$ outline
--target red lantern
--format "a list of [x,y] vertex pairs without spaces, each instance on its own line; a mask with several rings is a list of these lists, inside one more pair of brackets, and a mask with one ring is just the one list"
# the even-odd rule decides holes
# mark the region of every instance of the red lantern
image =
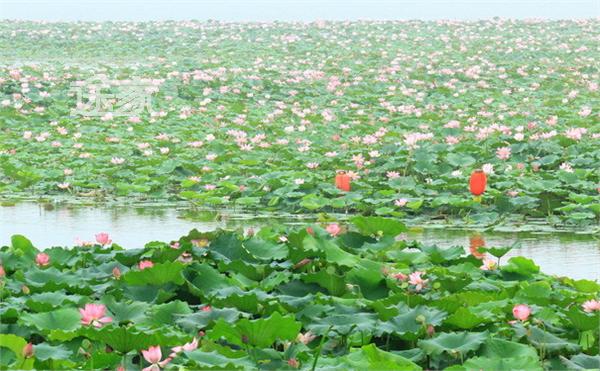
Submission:
[[339,171],[336,176],[335,180],[335,184],[338,189],[343,191],[348,192],[351,190],[351,180],[350,176],[343,171]]
[[485,174],[482,170],[478,169],[471,174],[469,183],[470,191],[474,196],[478,196],[482,195],[485,191],[486,186],[487,182],[487,178]]

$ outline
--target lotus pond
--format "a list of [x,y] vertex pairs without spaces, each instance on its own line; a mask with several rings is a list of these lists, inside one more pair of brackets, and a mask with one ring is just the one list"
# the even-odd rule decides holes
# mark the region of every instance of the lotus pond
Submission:
[[254,233],[219,230],[208,232],[193,231],[174,241],[152,242],[140,249],[125,249],[101,234],[96,243],[70,248],[54,247],[41,252],[25,237],[14,234],[9,245],[0,248],[2,264],[0,319],[3,368],[34,369],[178,368],[201,369],[387,369],[514,370],[599,368],[598,344],[600,313],[600,285],[594,281],[546,276],[532,260],[522,257],[502,258],[510,248],[479,248],[476,254],[466,254],[462,246],[445,249],[396,238],[408,230],[402,223],[388,218],[357,216],[347,224],[325,223],[293,228],[274,225]]
[[[598,233],[600,229],[600,106],[598,56],[599,20],[553,21],[495,20],[474,22],[439,21],[272,23],[174,22],[59,23],[0,20],[0,369],[105,369],[157,371],[161,369],[446,370],[547,370],[600,368],[600,301]],[[74,89],[116,105],[120,87],[132,78],[144,84],[149,103],[137,115],[82,115]],[[476,191],[470,181],[471,173],[477,174]],[[21,201],[42,201],[45,207]],[[98,89],[86,84],[100,80]]]
[[[303,212],[355,212],[399,217],[460,218],[466,223],[495,225],[508,216],[546,218],[549,224],[587,228],[599,225],[600,142],[597,40],[600,20],[591,19],[578,21],[384,22],[242,23],[203,22],[77,23],[0,22],[0,195],[68,195],[97,199],[184,200],[206,207],[238,206],[266,211]],[[73,88],[100,76],[115,84],[138,77],[150,85],[151,106],[136,116],[122,117],[107,114],[97,118],[72,114],[77,102]],[[468,176],[475,168],[484,168],[489,184],[482,203],[474,201],[468,191]],[[351,192],[343,192],[332,186],[336,170],[345,170],[352,180]],[[90,95],[117,94],[110,82],[104,91],[86,90]]]
[[[56,246],[70,246],[78,239],[86,241],[94,240],[94,235],[101,231],[109,232],[113,241],[127,249],[143,247],[146,243],[157,240],[175,240],[193,228],[205,233],[220,228],[247,230],[251,228],[256,230],[274,223],[290,227],[316,222],[346,221],[351,216],[344,214],[314,214],[248,213],[241,210],[209,210],[193,209],[184,203],[166,205],[162,204],[94,205],[58,202],[48,203],[19,202],[0,206],[0,245],[9,244],[12,233],[26,235],[35,246],[49,247]],[[507,256],[523,256],[533,259],[546,274],[598,280],[600,276],[600,238],[595,234],[555,229],[542,221],[521,224],[515,222],[509,226],[484,227],[477,229],[460,229],[461,223],[454,225],[447,223],[411,224],[404,238],[443,248],[462,246],[470,252],[472,246],[514,246]]]

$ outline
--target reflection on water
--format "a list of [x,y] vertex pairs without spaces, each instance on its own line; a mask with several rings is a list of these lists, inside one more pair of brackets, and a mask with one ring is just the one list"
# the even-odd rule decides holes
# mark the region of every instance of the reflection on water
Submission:
[[[285,224],[301,224],[312,219],[291,216],[237,215],[192,211],[186,208],[150,206],[137,207],[131,206],[92,207],[72,206],[45,207],[35,203],[20,203],[15,206],[0,207],[0,245],[10,244],[10,235],[21,234],[29,238],[37,247],[72,246],[76,238],[84,240],[93,240],[95,234],[102,231],[108,232],[114,241],[123,247],[134,248],[141,247],[149,241],[165,241],[177,239],[194,228],[203,231],[213,230],[217,228],[258,227],[273,223],[274,219]],[[407,234],[409,238],[419,240],[426,244],[436,244],[441,247],[464,246],[469,252],[484,244],[488,247],[508,246],[518,241],[522,245],[501,259],[505,263],[510,256],[521,255],[532,259],[547,273],[577,278],[600,279],[600,240],[590,235],[580,235],[569,233],[485,233],[481,237],[467,230],[428,229],[420,231],[412,231]]]

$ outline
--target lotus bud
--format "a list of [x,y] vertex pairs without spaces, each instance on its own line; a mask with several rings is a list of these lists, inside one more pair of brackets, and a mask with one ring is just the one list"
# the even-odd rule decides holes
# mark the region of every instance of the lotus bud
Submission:
[[24,285],[23,285],[21,289],[23,294],[28,295],[30,292],[30,290],[28,286]]
[[34,355],[34,351],[33,344],[30,342],[23,347],[22,353],[24,358],[30,358]]
[[300,261],[301,262],[296,263],[293,267],[293,269],[298,269],[310,263],[311,261],[311,259],[305,258]]
[[427,327],[426,331],[429,337],[432,337],[435,333],[435,329],[433,325],[429,324]]
[[292,358],[287,361],[288,365],[293,368],[297,368],[299,367],[299,363],[296,358]]
[[115,266],[112,271],[113,277],[118,280],[121,276],[121,272],[118,266]]

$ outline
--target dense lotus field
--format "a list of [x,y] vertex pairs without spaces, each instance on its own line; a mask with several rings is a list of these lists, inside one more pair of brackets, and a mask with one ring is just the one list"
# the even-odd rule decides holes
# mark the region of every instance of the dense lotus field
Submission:
[[[352,212],[409,218],[457,220],[489,226],[510,217],[542,217],[554,225],[597,227],[600,213],[600,134],[599,55],[600,20],[575,21],[385,22],[251,23],[244,24],[209,22],[88,23],[0,22],[0,195],[6,198],[33,197],[89,197],[93,200],[186,200],[203,206],[238,207],[291,212]],[[150,84],[151,106],[135,117],[85,117],[70,114],[77,101],[70,85],[100,76],[119,81],[138,77]],[[488,187],[481,203],[474,201],[467,188],[469,174],[479,167],[487,173]],[[345,170],[352,179],[350,193],[334,188],[336,170]]]
[[546,276],[532,260],[523,257],[501,258],[510,248],[482,248],[466,254],[462,246],[444,250],[403,239],[404,224],[390,219],[358,216],[347,225],[332,223],[287,230],[276,226],[255,231],[218,231],[203,233],[194,230],[177,241],[148,243],[143,249],[123,249],[102,232],[94,242],[82,242],[75,248],[53,247],[40,252],[23,236],[13,235],[11,245],[0,248],[0,321],[0,367],[14,369],[229,369],[410,370],[433,369],[464,370],[522,370],[599,368],[600,285],[592,281]]

